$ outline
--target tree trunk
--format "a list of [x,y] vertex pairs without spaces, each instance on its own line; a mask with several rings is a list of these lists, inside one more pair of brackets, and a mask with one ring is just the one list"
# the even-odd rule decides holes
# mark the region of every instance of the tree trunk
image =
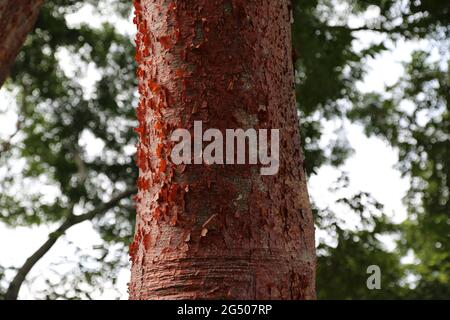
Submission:
[[44,1],[42,0],[0,0],[0,88],[8,76],[10,69],[14,62],[25,40],[27,35],[33,28],[39,13],[41,7]]
[[[194,0],[187,1],[141,0],[135,1],[137,32],[136,36],[140,102],[137,110],[139,141],[137,159],[140,170],[136,200],[137,218],[135,237],[130,247],[132,274],[129,287],[130,299],[315,299],[315,260],[314,227],[307,189],[300,144],[299,125],[294,96],[289,1],[281,0]],[[280,129],[280,165],[277,175],[261,175],[259,165],[210,165],[204,164],[176,165],[171,162],[171,133],[178,128],[193,130],[194,121],[203,121],[203,128],[232,129]]]

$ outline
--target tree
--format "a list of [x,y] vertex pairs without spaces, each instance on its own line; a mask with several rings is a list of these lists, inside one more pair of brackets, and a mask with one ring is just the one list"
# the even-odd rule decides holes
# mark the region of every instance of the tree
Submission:
[[41,7],[44,1],[42,0],[33,1],[23,0],[0,0],[0,87],[2,86],[7,76],[12,65],[28,34],[33,28]]
[[[118,259],[114,256],[118,243],[124,253],[129,242],[134,215],[131,197],[136,191],[135,184],[136,176],[131,153],[126,149],[134,144],[133,124],[134,112],[133,108],[135,83],[134,70],[134,50],[128,37],[118,34],[111,25],[105,24],[99,30],[84,26],[68,27],[65,16],[80,6],[80,2],[62,1],[45,2],[36,24],[36,30],[25,44],[23,54],[19,54],[11,73],[12,86],[18,88],[20,99],[16,132],[11,139],[2,143],[1,158],[2,166],[8,168],[1,182],[2,193],[0,197],[2,221],[12,226],[27,225],[56,224],[55,230],[18,269],[13,269],[15,275],[8,283],[4,295],[8,299],[15,299],[29,272],[44,254],[48,252],[57,241],[64,241],[65,230],[85,221],[95,221],[95,225],[108,245],[93,249],[96,254],[87,256],[91,266],[101,260],[102,273],[85,266],[82,256],[70,276],[82,277],[88,283],[102,277],[100,292],[105,282],[105,274],[114,282],[117,268],[127,264],[127,259]],[[83,61],[95,63],[102,77],[96,85],[95,96],[86,97],[84,89],[79,83],[65,73],[56,57],[60,48],[66,48],[72,53],[84,53],[76,67],[80,73],[84,66]],[[89,160],[81,141],[83,134],[101,136],[105,144],[101,149],[107,154]],[[55,186],[58,190],[45,205],[41,200],[47,193],[42,190],[33,191],[31,185],[39,181],[45,175],[46,187]],[[18,158],[27,159],[19,174],[14,174],[11,169]],[[71,285],[70,293],[64,292],[65,299],[78,295],[81,289]],[[19,180],[23,190],[20,195],[14,192]],[[122,4],[109,2],[108,6],[114,7],[119,12]],[[58,289],[53,292],[46,292],[46,297],[58,297]],[[70,278],[63,278],[60,283],[72,282]],[[50,101],[53,107],[40,109]],[[31,203],[32,211],[28,211],[26,202]],[[85,291],[82,296],[89,298],[89,292]],[[114,45],[123,49],[116,52]],[[90,47],[87,52],[82,48]],[[115,219],[110,219],[112,213]]]
[[[140,173],[138,183],[136,232],[130,251],[132,262],[132,276],[129,288],[131,299],[184,299],[201,298],[258,299],[315,299],[315,261],[314,228],[304,173],[293,87],[294,76],[291,52],[290,12],[287,1],[249,1],[224,1],[223,5],[203,0],[188,2],[136,1],[137,53],[140,101],[137,111],[140,125],[137,130],[140,136],[137,157]],[[252,165],[174,165],[169,158],[173,147],[169,134],[176,128],[192,129],[193,121],[202,121],[205,126],[220,129],[225,136],[225,129],[280,129],[280,166],[278,174],[264,176]]]
[[[415,181],[405,199],[410,214],[404,224],[394,224],[385,218],[383,206],[363,191],[339,199],[340,190],[346,191],[347,181],[331,186],[339,201],[328,208],[313,206],[316,228],[329,237],[329,241],[318,238],[317,294],[319,299],[410,298],[448,298],[448,192],[448,140],[442,140],[448,132],[448,116],[443,113],[447,90],[443,84],[448,72],[449,6],[444,0],[411,1],[295,0],[293,4],[293,36],[297,102],[301,121],[301,136],[307,174],[312,177],[324,166],[339,167],[351,154],[344,130],[331,139],[326,134],[328,121],[360,123],[370,135],[381,137],[399,153],[399,170]],[[17,108],[0,100],[0,114],[8,109],[17,113],[17,130],[11,135],[0,131],[0,221],[8,227],[50,226],[55,230],[65,224],[72,207],[77,215],[87,213],[106,204],[117,195],[134,189],[137,173],[133,159],[136,96],[137,84],[135,73],[134,48],[131,38],[115,21],[129,17],[132,6],[129,0],[44,1],[34,32],[30,33],[11,70],[11,76],[2,88],[17,99]],[[129,269],[128,248],[132,236],[136,213],[129,196],[89,221],[103,242],[82,249],[62,232],[51,233],[71,254],[53,259],[45,274],[29,273],[22,283],[38,299],[94,299],[110,289],[120,287],[116,282],[121,269]],[[423,52],[412,56],[398,85],[387,87],[382,94],[362,93],[356,84],[364,78],[370,60],[390,51],[403,42],[417,41],[430,44],[422,47]],[[373,264],[379,265],[383,271],[382,290],[366,290],[366,266]],[[7,261],[0,269],[0,298],[4,296],[19,267]],[[343,220],[336,217],[336,207],[343,205],[346,215],[362,218],[358,230],[349,230]],[[69,23],[69,16],[90,7],[96,18],[82,23]],[[385,235],[396,235],[397,250],[387,251],[379,237]],[[94,84],[87,86],[83,82],[88,64],[99,72]],[[416,119],[405,113],[403,100],[422,115],[430,111],[431,118],[421,116]],[[360,38],[375,38],[374,42],[362,49],[351,45]],[[95,138],[99,152],[91,153],[84,136]],[[413,263],[401,263],[401,257],[414,255]],[[431,61],[438,52],[441,63],[435,66]],[[94,20],[108,22],[104,24],[89,23]],[[369,12],[372,19],[360,18]],[[42,244],[29,244],[37,250]]]

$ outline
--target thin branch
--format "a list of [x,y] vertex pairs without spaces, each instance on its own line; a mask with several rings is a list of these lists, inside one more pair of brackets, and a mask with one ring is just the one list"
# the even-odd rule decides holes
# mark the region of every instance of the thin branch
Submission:
[[48,240],[28,258],[19,270],[18,270],[16,275],[10,284],[6,293],[5,300],[17,300],[19,291],[26,277],[34,266],[53,246],[60,237],[70,228],[75,225],[92,219],[97,216],[105,213],[117,205],[123,199],[127,198],[137,192],[133,189],[124,192],[111,199],[109,202],[103,204],[97,208],[91,211],[81,215],[76,215],[70,214],[67,219],[63,222],[57,230],[49,234]]
[[78,183],[79,185],[83,185],[85,182],[88,176],[88,171],[86,167],[86,165],[82,158],[78,149],[77,149],[72,152],[74,152],[74,156],[73,158],[78,170]]
[[[327,26],[327,28],[332,29],[337,29],[346,30],[351,32],[368,31],[382,33],[394,34],[399,33],[401,34],[408,30],[408,26],[404,25],[406,20],[411,17],[417,14],[418,13],[404,13],[399,17],[395,17],[395,19],[401,18],[402,20],[402,24],[390,27],[391,28],[381,27],[371,27],[367,25],[365,25],[358,27],[354,27],[354,28],[347,26]],[[382,23],[386,25],[387,22]],[[390,22],[392,23],[393,17]],[[409,23],[412,24],[412,22]]]

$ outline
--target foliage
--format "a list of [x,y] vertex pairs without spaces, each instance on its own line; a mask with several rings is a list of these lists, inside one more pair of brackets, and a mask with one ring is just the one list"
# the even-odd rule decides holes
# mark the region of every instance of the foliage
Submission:
[[[324,157],[326,151],[319,147],[322,119],[345,118],[363,124],[367,134],[382,137],[399,152],[398,169],[412,180],[411,188],[404,200],[409,212],[408,220],[398,226],[372,215],[365,219],[376,228],[353,231],[343,228],[344,223],[337,221],[332,211],[317,212],[317,225],[338,241],[336,246],[319,244],[318,273],[318,298],[449,298],[449,251],[448,242],[450,238],[448,163],[450,147],[448,117],[449,101],[449,40],[450,6],[442,1],[355,1],[294,1],[294,46],[297,56],[296,64],[299,81],[297,92],[300,109],[309,171],[313,172],[333,156]],[[386,51],[401,40],[428,41],[428,50],[413,53],[409,64],[405,64],[405,75],[393,86],[386,88],[384,94],[360,92],[355,84],[363,78],[367,61]],[[379,292],[367,290],[364,286],[367,275],[362,267],[377,263],[383,270],[389,270],[383,279],[384,289]],[[380,40],[359,51],[352,44],[363,33],[371,32],[381,35]],[[399,239],[396,250],[391,253],[382,246],[377,236],[391,234],[394,230]],[[361,15],[369,10],[379,12],[374,19],[362,19],[364,23],[357,27],[349,27],[348,15]],[[336,162],[330,164],[338,165],[346,159],[350,151],[343,140]],[[348,198],[349,212],[367,212],[367,205],[354,206],[349,204],[359,198]],[[402,264],[400,259],[411,252],[417,260],[410,264]],[[442,61],[430,63],[430,58],[437,50]],[[409,113],[404,109],[405,103],[409,105]]]
[[[308,174],[312,175],[325,165],[339,167],[353,152],[343,134],[323,143],[324,120],[344,121],[348,120],[362,124],[367,134],[381,137],[398,150],[400,160],[398,169],[413,182],[405,201],[410,214],[402,225],[392,224],[383,213],[383,206],[364,191],[338,201],[347,211],[360,217],[361,224],[357,230],[348,229],[331,208],[316,210],[317,228],[326,231],[333,241],[320,243],[318,249],[318,298],[449,298],[449,251],[449,131],[449,81],[448,66],[449,6],[444,1],[434,0],[409,1],[389,0],[366,1],[362,0],[293,0],[293,40],[297,98]],[[66,18],[88,5],[100,17],[128,19],[132,7],[128,0],[87,0],[83,1],[57,0],[45,2],[34,33],[30,35],[22,52],[17,59],[8,87],[17,97],[18,110],[17,133],[0,145],[0,201],[0,220],[10,226],[61,224],[74,213],[85,213],[105,203],[116,193],[134,187],[136,173],[133,158],[136,94],[133,40],[110,22],[96,27],[85,23],[73,25]],[[114,286],[120,269],[127,266],[127,249],[134,223],[134,209],[128,200],[93,218],[92,223],[104,241],[87,256],[81,252],[69,271],[49,278],[44,292],[34,292],[40,298],[90,299],[102,293],[103,287]],[[356,84],[364,78],[368,60],[389,50],[389,46],[405,39],[427,41],[443,51],[445,60],[436,63],[429,60],[433,50],[414,52],[402,78],[382,94],[361,92]],[[366,287],[366,266],[377,264],[388,273],[383,274],[383,291],[369,291]],[[377,33],[380,40],[357,50],[354,43],[363,32]],[[377,12],[376,18],[364,19],[359,27],[349,27],[349,16],[362,16],[367,11]],[[396,249],[388,250],[380,239],[391,234],[398,240]],[[99,143],[101,152],[88,153],[86,137]],[[99,77],[93,85],[86,84],[86,70],[94,69]],[[420,263],[404,264],[401,258],[412,251]],[[0,292],[6,291],[2,276],[11,265],[0,268]],[[340,189],[347,188],[344,176],[338,185]]]
[[[358,106],[349,113],[350,117],[363,123],[368,134],[377,134],[399,149],[399,170],[405,175],[409,175],[412,179],[411,187],[405,201],[409,209],[409,220],[402,225],[404,236],[402,243],[403,250],[413,250],[420,263],[411,266],[411,272],[420,277],[415,291],[421,293],[421,297],[432,298],[450,297],[450,205],[449,198],[450,186],[448,169],[450,165],[450,75],[448,66],[450,61],[429,62],[427,51],[417,51],[413,53],[411,62],[405,65],[405,75],[388,90],[392,93],[389,98],[371,94],[363,97]],[[419,297],[415,292],[414,297]],[[442,62],[447,63],[444,67]]]
[[[128,189],[134,189],[136,174],[133,157],[135,114],[132,107],[135,103],[134,51],[130,38],[117,32],[113,25],[105,23],[99,28],[93,28],[85,24],[69,27],[65,16],[78,10],[83,4],[78,1],[51,1],[45,3],[36,26],[36,31],[28,38],[23,51],[18,57],[12,73],[10,87],[18,91],[19,118],[17,124],[18,131],[11,142],[3,144],[4,148],[1,155],[2,166],[8,168],[1,182],[0,219],[9,226],[29,226],[63,222],[73,215],[85,213],[110,200],[116,193]],[[123,200],[120,204],[93,219],[93,224],[103,238],[105,250],[118,243],[123,244],[130,242],[134,217],[134,209],[130,200]],[[95,66],[100,76],[91,92],[83,85],[79,78],[88,66]],[[86,135],[101,140],[101,150],[94,158],[88,155],[84,141]],[[92,277],[86,278],[87,273],[81,273],[87,284],[95,285]],[[22,167],[19,173],[13,169],[19,162]],[[116,269],[124,265],[116,259]],[[105,272],[105,277],[113,273]],[[96,5],[97,1],[88,1]],[[118,6],[125,5],[117,1]],[[127,250],[122,250],[124,257]]]

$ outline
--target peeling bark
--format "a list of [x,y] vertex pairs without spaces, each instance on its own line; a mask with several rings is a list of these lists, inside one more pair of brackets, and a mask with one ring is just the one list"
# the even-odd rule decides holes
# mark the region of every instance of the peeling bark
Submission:
[[[136,38],[140,102],[137,109],[139,142],[137,160],[140,171],[136,200],[137,218],[135,237],[130,247],[132,274],[129,286],[130,299],[315,299],[315,260],[314,227],[303,166],[293,84],[290,19],[287,0],[192,0],[188,1],[136,0],[135,4],[138,33]],[[195,120],[202,121],[208,128],[227,129],[280,129],[280,169],[276,176],[261,176],[259,167],[254,165],[173,165],[169,159],[173,144],[169,135],[177,128],[192,129]]]
[[42,0],[0,0],[0,88],[8,76],[10,69],[14,62],[29,32],[33,29],[41,7],[44,1]]

